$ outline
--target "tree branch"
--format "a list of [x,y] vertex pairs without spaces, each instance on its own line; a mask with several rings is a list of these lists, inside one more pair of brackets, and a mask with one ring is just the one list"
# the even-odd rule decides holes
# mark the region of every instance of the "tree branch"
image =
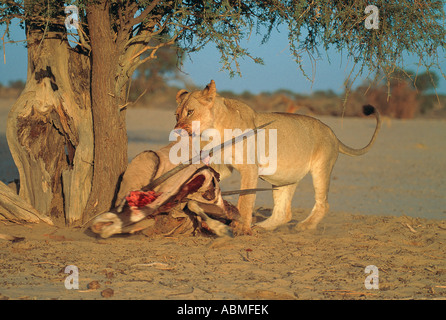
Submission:
[[159,4],[160,0],[153,0],[151,4],[145,8],[143,12],[138,16],[136,17],[132,17],[128,20],[131,25],[135,25],[140,23],[144,21],[144,20],[155,7]]
[[161,25],[157,31],[150,31],[148,30],[149,28],[153,30],[154,28],[158,23],[155,23],[155,25],[151,27],[142,28],[139,30],[139,34],[133,37],[127,41],[124,47],[127,49],[130,46],[137,43],[143,44],[147,44],[153,37],[161,33],[165,28],[169,21],[169,17],[168,17],[165,22]]
[[140,65],[151,59],[155,59],[156,57],[156,51],[163,47],[173,44],[178,36],[177,34],[175,37],[174,37],[170,40],[166,42],[161,43],[155,46],[147,46],[141,50],[136,54],[132,57],[130,59],[131,61],[136,58],[140,56],[143,53],[149,50],[152,50],[151,54],[147,57],[137,62],[136,65],[135,69]]
[[88,38],[88,37],[81,26],[81,25],[79,22],[78,29],[78,34],[81,45],[89,51],[91,51],[91,47],[89,43],[87,42],[86,38]]

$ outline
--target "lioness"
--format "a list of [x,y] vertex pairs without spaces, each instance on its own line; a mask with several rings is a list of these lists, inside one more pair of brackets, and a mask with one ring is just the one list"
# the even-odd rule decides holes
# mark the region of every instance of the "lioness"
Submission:
[[[339,153],[355,156],[363,155],[370,150],[376,138],[381,125],[380,115],[374,107],[369,105],[362,107],[365,115],[375,114],[377,124],[374,133],[368,145],[361,149],[353,149],[340,142],[331,129],[320,121],[312,117],[295,114],[277,113],[258,113],[245,104],[236,100],[223,98],[217,94],[215,82],[211,80],[204,90],[190,93],[185,90],[180,90],[175,97],[178,104],[176,111],[177,124],[174,129],[183,129],[192,134],[192,121],[200,121],[200,133],[209,128],[217,129],[223,138],[224,129],[249,129],[273,121],[266,129],[277,129],[277,165],[275,173],[270,175],[260,175],[260,178],[272,184],[274,188],[273,192],[274,206],[271,217],[257,224],[264,229],[271,230],[290,221],[292,216],[291,207],[292,198],[298,183],[309,171],[312,175],[316,202],[309,216],[297,225],[298,230],[314,229],[329,209],[327,198],[331,173]],[[234,167],[241,175],[241,189],[257,188],[258,176],[258,164],[237,164],[233,161],[231,165],[218,165],[214,167],[220,174],[222,179],[229,175]],[[240,233],[251,233],[252,213],[255,202],[255,194],[240,195],[237,206],[242,220]]]

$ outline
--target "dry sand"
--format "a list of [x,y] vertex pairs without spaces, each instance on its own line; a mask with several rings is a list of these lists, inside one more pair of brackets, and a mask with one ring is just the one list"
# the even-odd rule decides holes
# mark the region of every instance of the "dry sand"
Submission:
[[[294,225],[307,216],[313,204],[312,177],[306,177],[298,187],[293,203],[293,219],[289,224],[271,232],[254,229],[254,236],[242,236],[231,239],[217,239],[201,236],[160,237],[148,238],[142,235],[128,235],[116,236],[105,240],[98,238],[88,230],[49,227],[43,224],[33,225],[11,225],[0,222],[0,233],[23,237],[23,241],[13,242],[0,239],[0,298],[25,299],[446,299],[446,204],[445,195],[446,123],[442,120],[406,120],[385,121],[375,147],[366,155],[356,158],[340,155],[334,170],[329,198],[331,210],[314,232],[295,232]],[[146,149],[155,149],[166,144],[169,131],[174,125],[173,111],[130,109],[128,113],[129,158]],[[341,140],[352,147],[360,147],[367,143],[374,129],[374,121],[369,119],[317,117],[332,127]],[[12,101],[0,101],[0,179],[5,182],[17,177],[7,146],[4,134],[8,109]],[[257,197],[255,218],[259,221],[271,214],[272,196],[266,192]],[[68,274],[64,273],[67,265],[76,265],[79,272],[79,289],[66,289],[64,283]],[[370,265],[378,267],[379,289],[367,289],[365,268]],[[222,182],[223,190],[238,189],[238,174]],[[111,296],[105,298],[101,294],[107,287],[113,290]],[[94,289],[89,284],[96,280],[101,287]],[[236,204],[237,197],[227,199]]]

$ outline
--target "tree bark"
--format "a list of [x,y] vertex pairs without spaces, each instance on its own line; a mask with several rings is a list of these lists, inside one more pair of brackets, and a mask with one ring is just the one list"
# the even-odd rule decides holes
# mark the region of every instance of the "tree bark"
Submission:
[[93,215],[110,209],[113,203],[120,178],[128,163],[127,154],[127,138],[125,118],[125,111],[118,106],[122,103],[121,92],[115,92],[119,54],[114,41],[114,36],[110,21],[109,2],[99,4],[93,4],[87,7],[87,17],[90,28],[90,38],[92,54],[91,94],[94,136],[94,168],[92,188],[84,216],[84,222]]
[[[125,118],[125,112],[120,106],[125,105],[127,84],[132,72],[122,74],[120,57],[123,53],[125,41],[116,44],[116,35],[110,20],[110,4],[107,0],[86,6],[91,52],[90,56],[78,48],[72,49],[68,44],[66,31],[62,24],[47,24],[44,29],[41,24],[26,20],[28,48],[28,74],[26,87],[10,111],[7,128],[7,137],[11,152],[19,171],[21,188],[19,193],[20,197],[43,215],[48,215],[55,223],[77,224],[87,220],[96,213],[106,211],[112,206],[120,179],[127,165],[127,138]],[[48,3],[43,0],[27,0],[24,8],[32,17],[32,12]],[[56,10],[62,11],[56,17],[63,17],[63,2]]]
[[[9,114],[6,133],[9,146],[20,176],[20,197],[44,216],[50,216],[55,223],[61,224],[65,222],[72,223],[81,219],[91,187],[93,155],[93,138],[91,108],[89,90],[89,59],[68,45],[65,32],[56,28],[43,29],[27,21],[26,28],[28,47],[28,69],[27,82],[24,90],[12,108]],[[39,5],[34,2],[27,2],[28,6]]]
[[22,221],[38,223],[38,222],[43,221],[51,225],[53,224],[51,219],[47,216],[41,214],[36,210],[29,204],[20,197],[10,188],[0,181],[0,219],[2,216],[5,218],[12,221]]

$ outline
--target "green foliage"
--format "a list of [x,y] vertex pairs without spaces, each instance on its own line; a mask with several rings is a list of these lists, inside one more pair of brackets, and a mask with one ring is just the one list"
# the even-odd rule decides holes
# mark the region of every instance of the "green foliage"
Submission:
[[254,5],[249,1],[231,1],[227,0],[215,1],[197,1],[185,0],[185,1],[174,1],[169,33],[174,34],[180,34],[177,41],[178,45],[182,48],[182,53],[191,53],[199,50],[209,43],[213,43],[220,52],[221,58],[222,69],[229,71],[232,76],[236,72],[240,73],[239,64],[239,59],[243,57],[248,57],[257,63],[263,63],[261,58],[252,56],[247,49],[241,46],[242,39],[247,38],[254,28],[265,24],[265,20],[268,16],[270,9],[265,5]]
[[363,12],[371,2],[367,0],[345,1],[320,1],[293,1],[294,7],[287,14],[286,22],[289,27],[289,39],[292,51],[298,64],[302,67],[302,54],[306,52],[311,55],[318,54],[317,48],[320,44],[326,49],[333,46],[341,52],[347,52],[347,58],[359,66],[359,72],[362,73],[365,68],[378,72],[383,72],[388,78],[397,67],[402,65],[402,57],[404,52],[417,56],[426,67],[435,65],[441,50],[445,54],[445,34],[443,2],[431,0],[425,1],[402,0],[398,1],[391,1],[381,0],[372,2],[379,8],[379,22],[378,29],[366,29],[364,22],[368,15]]
[[415,81],[414,79],[414,84],[417,89],[423,92],[431,90],[437,87],[439,82],[439,76],[434,72],[426,72],[419,75],[417,75]]
[[[439,67],[438,58],[444,56],[446,51],[444,16],[444,1],[436,0],[401,0],[397,1],[377,0],[372,2],[379,10],[379,22],[378,29],[367,29],[364,23],[368,16],[363,10],[372,3],[368,0],[242,0],[166,0],[162,1],[148,0],[112,0],[110,12],[113,31],[117,34],[124,31],[128,33],[126,39],[132,39],[146,31],[152,32],[153,36],[146,43],[154,39],[169,44],[174,41],[180,55],[196,52],[206,45],[214,44],[220,52],[222,68],[232,75],[240,73],[239,60],[244,57],[250,57],[254,62],[262,63],[262,58],[252,56],[249,50],[242,46],[242,40],[248,38],[254,32],[262,32],[264,43],[268,40],[272,30],[281,25],[287,25],[290,49],[298,65],[304,73],[304,60],[307,56],[313,59],[321,54],[317,48],[335,48],[346,55],[356,68],[351,81],[366,70],[372,73],[383,74],[388,79],[397,68],[403,66],[403,52],[418,57],[425,68]],[[57,23],[62,24],[65,17],[60,11],[62,2],[54,0],[39,0],[29,1],[34,4],[25,17],[23,1],[3,0],[0,6],[0,23],[8,23],[11,17],[20,17],[44,25],[49,21],[53,26]],[[84,11],[89,5],[102,2],[101,0],[73,0],[66,3],[78,5],[81,17],[85,15]],[[131,18],[139,15],[145,17],[131,28],[126,27],[121,18]],[[145,16],[145,10],[155,4],[154,8]],[[130,8],[135,15],[124,16]],[[87,36],[89,26],[85,26]],[[426,82],[418,82],[421,87]]]

